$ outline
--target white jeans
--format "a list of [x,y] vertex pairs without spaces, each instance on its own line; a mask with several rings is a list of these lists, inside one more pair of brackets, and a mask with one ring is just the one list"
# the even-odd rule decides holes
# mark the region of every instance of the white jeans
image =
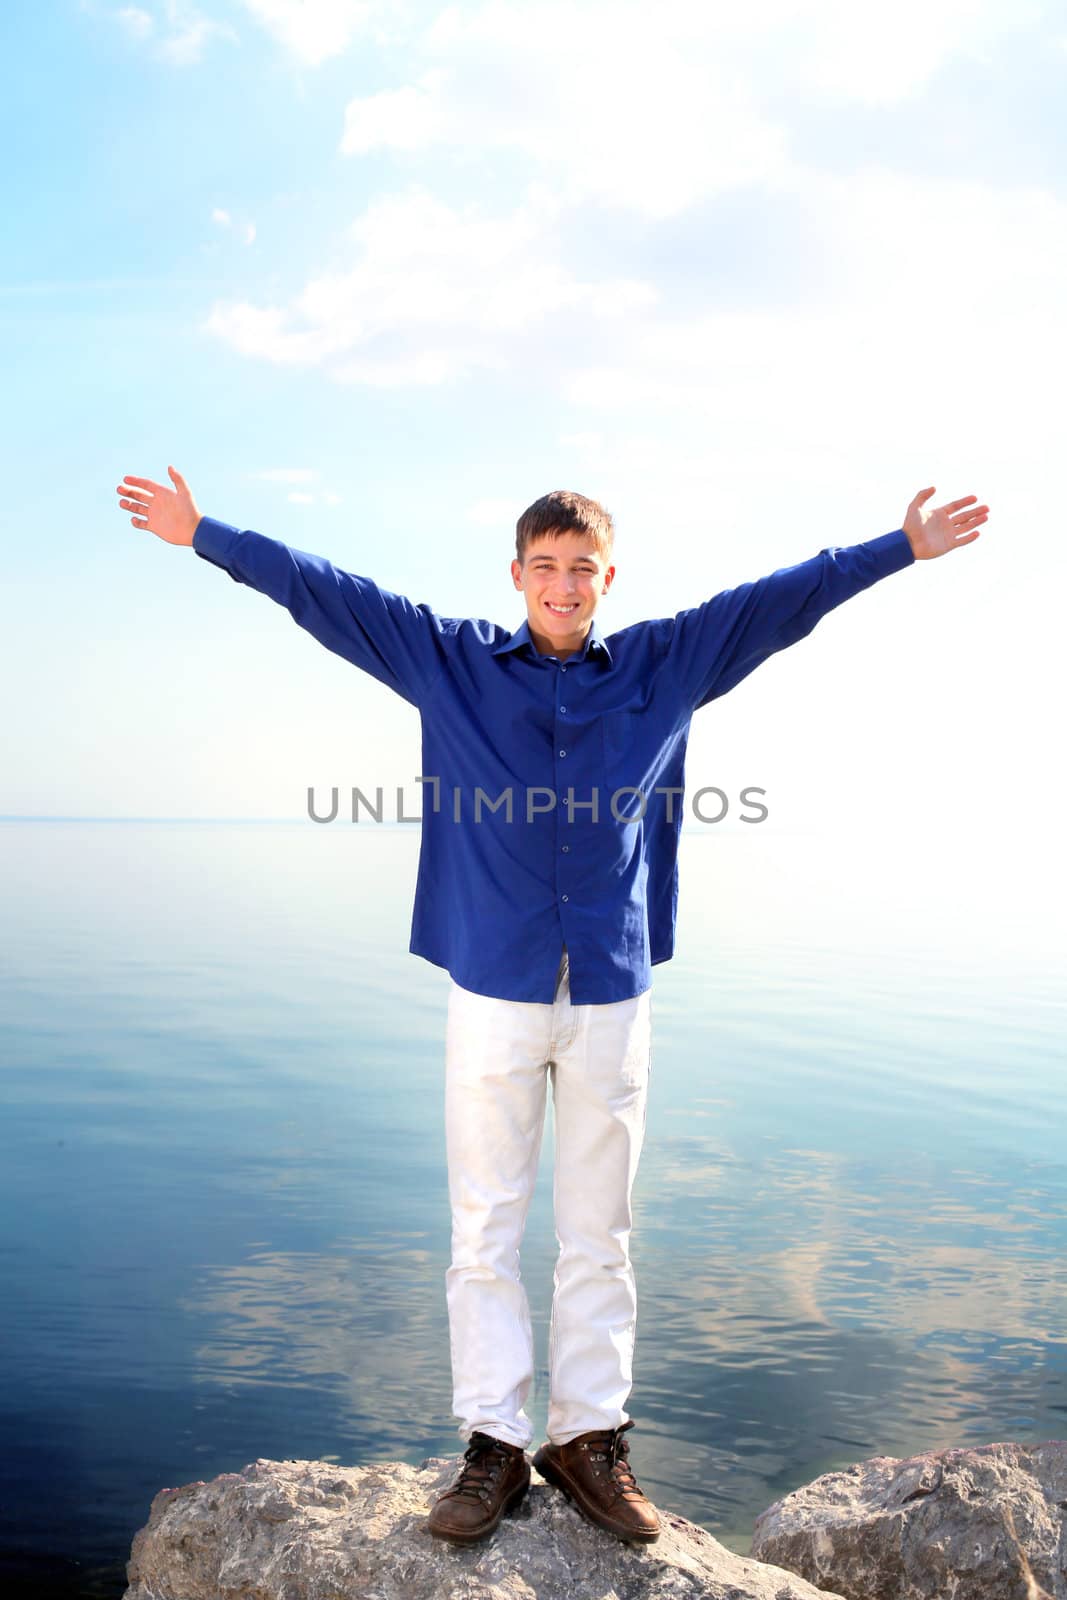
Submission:
[[561,1444],[591,1429],[617,1427],[630,1418],[624,1407],[631,1389],[636,1320],[636,1282],[629,1256],[632,1190],[644,1137],[651,1056],[651,989],[631,1000],[605,1004],[571,1005],[565,948],[553,1004],[514,1002],[479,995],[451,983],[446,1034],[446,1141],[452,1221],[452,1260],[446,1275],[453,1381],[453,1408],[465,1440],[477,1429],[524,1447],[532,1441],[532,1424],[524,1408],[534,1376],[534,1354],[529,1304],[520,1276],[519,1249],[536,1177],[545,1119],[547,1079],[551,1076],[556,1133],[554,1203],[558,1247],[550,1328],[548,1438]]

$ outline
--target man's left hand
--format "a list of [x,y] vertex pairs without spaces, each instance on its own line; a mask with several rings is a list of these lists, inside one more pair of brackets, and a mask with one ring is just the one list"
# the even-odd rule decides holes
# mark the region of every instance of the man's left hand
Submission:
[[902,527],[909,540],[916,560],[933,558],[970,543],[979,536],[980,526],[988,520],[989,506],[975,504],[977,496],[971,495],[930,510],[924,509],[926,503],[936,492],[934,486],[919,492],[910,503]]

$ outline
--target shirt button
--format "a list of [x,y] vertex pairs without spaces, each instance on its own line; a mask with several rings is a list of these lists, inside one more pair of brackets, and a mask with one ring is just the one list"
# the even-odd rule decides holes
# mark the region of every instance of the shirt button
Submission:
[[561,665],[560,668],[561,671],[564,672],[567,670],[566,665]]
[[562,902],[567,902],[570,897],[566,894],[562,894]]
[[569,845],[563,844],[561,847],[562,852],[567,853],[569,850]]
[[566,713],[566,709],[567,709],[565,705],[560,705],[559,709],[561,713]]
[[565,757],[566,753],[566,749],[560,749],[559,753],[560,757]]

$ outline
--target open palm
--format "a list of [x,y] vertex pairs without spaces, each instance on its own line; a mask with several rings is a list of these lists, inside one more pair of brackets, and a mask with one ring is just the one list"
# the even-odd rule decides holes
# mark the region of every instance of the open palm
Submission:
[[902,526],[909,539],[916,559],[930,559],[970,543],[979,536],[980,526],[988,520],[989,507],[985,505],[976,505],[977,496],[971,495],[945,504],[935,509],[925,510],[925,504],[936,491],[933,486],[919,492],[910,503]]
[[191,545],[200,514],[184,479],[172,466],[167,468],[175,488],[146,479],[127,475],[116,489],[121,509],[140,513],[130,518],[134,527],[147,529],[170,544]]

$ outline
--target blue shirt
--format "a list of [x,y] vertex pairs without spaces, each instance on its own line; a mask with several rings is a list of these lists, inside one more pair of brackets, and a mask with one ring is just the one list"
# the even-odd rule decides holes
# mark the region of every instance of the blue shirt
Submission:
[[476,993],[518,1001],[551,1003],[563,944],[569,954],[571,998],[575,1004],[616,1002],[643,993],[651,984],[650,968],[673,955],[678,888],[677,849],[683,814],[684,760],[692,712],[726,693],[771,655],[808,635],[823,615],[916,558],[902,529],[847,547],[827,547],[807,561],[733,588],[669,617],[640,622],[604,637],[594,616],[582,651],[563,661],[536,651],[526,620],[513,632],[487,620],[440,617],[430,608],[266,536],[203,516],[194,532],[194,552],[280,604],[325,647],[378,679],[421,711],[423,780],[420,858],[409,948]]

